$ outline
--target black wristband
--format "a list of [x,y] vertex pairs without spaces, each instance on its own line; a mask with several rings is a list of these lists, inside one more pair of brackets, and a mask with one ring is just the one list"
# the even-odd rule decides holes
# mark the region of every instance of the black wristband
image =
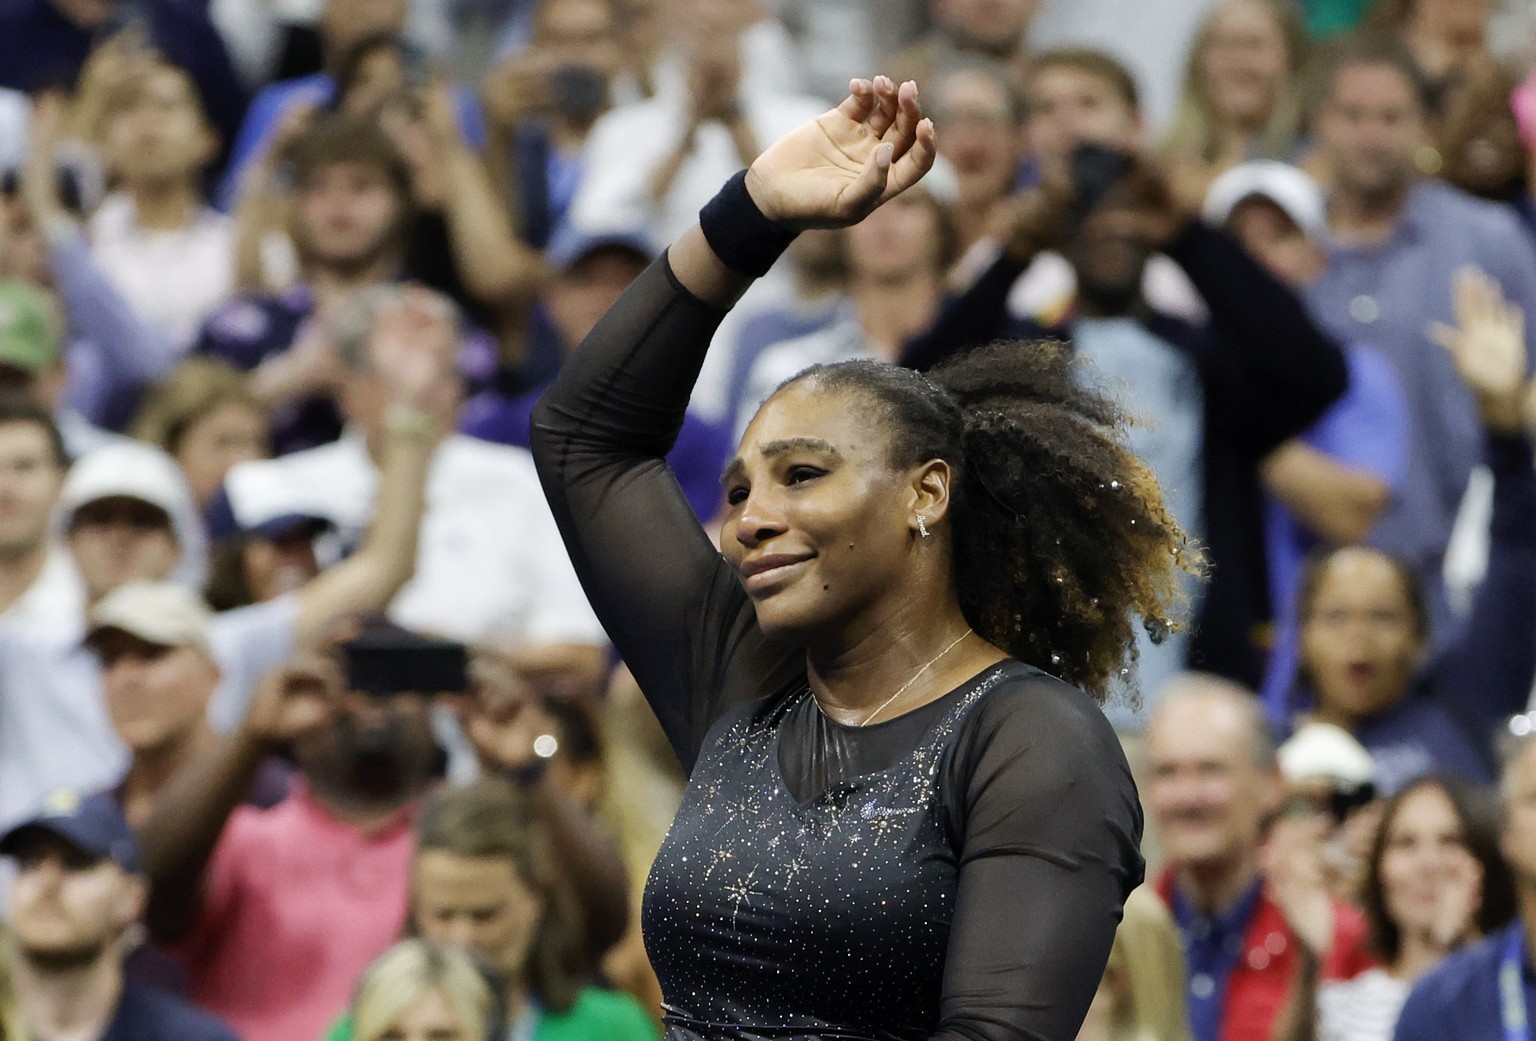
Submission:
[[701,229],[712,250],[726,266],[737,273],[755,278],[765,275],[798,234],[764,216],[745,186],[746,169],[733,176],[700,212]]

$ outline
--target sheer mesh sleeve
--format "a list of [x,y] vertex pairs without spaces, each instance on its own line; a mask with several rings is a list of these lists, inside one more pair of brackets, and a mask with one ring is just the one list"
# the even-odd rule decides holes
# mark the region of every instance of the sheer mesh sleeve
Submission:
[[738,578],[706,537],[665,459],[681,428],[689,396],[714,331],[725,313],[694,298],[676,280],[664,257],[640,276],[594,329],[534,410],[531,445],[545,492],[589,601],[650,702],[685,768],[691,768],[711,723],[730,706],[783,689],[805,666],[762,635]]
[[1143,819],[1130,771],[1111,727],[1087,694],[1042,675],[996,693],[968,722],[946,766],[941,795],[961,853],[957,896],[945,970],[939,1025],[932,1041],[1072,1041],[1091,1002],[1107,961],[1125,897],[1142,879],[1143,863],[1138,851]]

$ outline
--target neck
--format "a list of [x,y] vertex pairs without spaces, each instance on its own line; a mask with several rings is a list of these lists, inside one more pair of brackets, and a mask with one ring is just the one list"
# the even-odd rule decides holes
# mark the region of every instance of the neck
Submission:
[[1244,851],[1226,860],[1217,860],[1179,865],[1174,876],[1179,889],[1200,912],[1208,916],[1223,912],[1233,907],[1252,886],[1259,874],[1256,852]]
[[155,749],[136,751],[123,784],[123,799],[126,816],[131,824],[137,824],[146,819],[154,797],[163,790],[170,778],[189,762],[211,748],[217,739],[205,721],[186,734]]
[[94,1041],[103,1035],[115,1011],[124,987],[117,944],[106,944],[99,957],[87,965],[56,970],[37,966],[24,956],[15,959],[15,970],[23,1014],[40,1041]]
[[182,229],[190,223],[198,209],[199,199],[193,183],[187,179],[170,179],[159,183],[146,183],[130,186],[128,190],[133,200],[135,221],[142,228],[160,231],[172,231]]
[[933,272],[915,271],[892,279],[857,278],[850,288],[866,338],[876,353],[888,361],[895,361],[906,341],[931,323],[939,308],[941,291],[939,279]]
[[308,273],[308,281],[315,296],[317,305],[322,305],[338,302],[360,289],[389,281],[399,269],[401,258],[392,250],[370,262],[353,265],[314,265]]
[[1329,219],[1331,230],[1337,238],[1345,241],[1366,244],[1382,241],[1388,237],[1400,221],[1411,185],[1405,183],[1395,188],[1375,193],[1336,192],[1330,204]]
[[1451,950],[1448,946],[1436,939],[1432,929],[1425,928],[1402,934],[1398,956],[1390,968],[1391,975],[1397,979],[1411,983],[1423,976],[1441,962]]
[[367,793],[355,791],[341,784],[334,784],[312,774],[307,777],[310,796],[332,817],[343,824],[364,832],[375,832],[390,825],[419,797],[426,783],[418,779],[402,782],[398,790],[390,793]]
[[22,548],[0,551],[0,615],[8,610],[27,592],[40,576],[46,565],[50,549],[48,540],[44,539],[32,545]]

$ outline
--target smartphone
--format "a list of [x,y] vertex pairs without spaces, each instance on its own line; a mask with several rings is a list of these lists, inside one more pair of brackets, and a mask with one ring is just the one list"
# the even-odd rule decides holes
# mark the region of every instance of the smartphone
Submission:
[[1129,153],[1097,143],[1083,143],[1075,149],[1070,158],[1070,175],[1074,193],[1072,213],[1074,227],[1094,211],[1131,167],[1134,157]]
[[467,647],[457,642],[432,640],[404,632],[385,632],[364,635],[342,646],[349,690],[375,697],[384,697],[400,693],[462,693],[469,689]]

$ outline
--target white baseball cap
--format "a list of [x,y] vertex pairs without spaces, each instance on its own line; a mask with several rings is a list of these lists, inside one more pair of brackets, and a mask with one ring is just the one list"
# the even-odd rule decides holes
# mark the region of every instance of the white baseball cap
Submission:
[[1375,762],[1366,748],[1347,731],[1333,724],[1312,722],[1302,725],[1278,750],[1277,755],[1282,775],[1290,782],[1325,780],[1348,787],[1356,787],[1374,780]]
[[76,512],[87,504],[109,498],[129,498],[146,502],[163,510],[173,523],[187,512],[191,502],[191,495],[183,475],[173,459],[165,452],[145,444],[125,440],[109,443],[86,454],[74,463],[69,472],[60,495],[59,510],[60,527],[67,530]]
[[1241,164],[1218,176],[1209,189],[1202,210],[1203,217],[1210,224],[1220,226],[1225,224],[1240,203],[1255,197],[1267,200],[1277,206],[1311,239],[1318,242],[1325,241],[1329,235],[1325,197],[1318,183],[1302,170],[1289,164],[1268,160],[1258,160]]
[[210,658],[214,656],[211,641],[212,613],[200,597],[183,586],[170,582],[135,581],[126,583],[110,592],[88,612],[88,640],[104,630],[120,630],[149,643],[167,647],[194,647]]

